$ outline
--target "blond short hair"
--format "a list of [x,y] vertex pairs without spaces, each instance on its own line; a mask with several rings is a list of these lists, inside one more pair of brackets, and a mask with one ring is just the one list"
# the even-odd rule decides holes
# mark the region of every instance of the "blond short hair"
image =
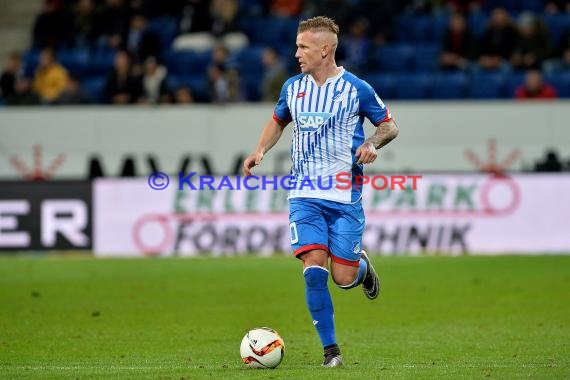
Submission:
[[339,27],[334,20],[328,17],[324,16],[317,16],[315,17],[301,21],[299,25],[297,33],[301,33],[309,30],[317,32],[321,32],[326,31],[334,33],[336,35],[338,35],[340,31]]

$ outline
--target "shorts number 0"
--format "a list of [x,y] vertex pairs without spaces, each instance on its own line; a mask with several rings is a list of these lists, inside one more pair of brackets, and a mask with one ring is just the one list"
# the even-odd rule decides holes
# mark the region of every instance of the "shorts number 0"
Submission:
[[298,242],[299,241],[296,224],[297,223],[293,222],[291,223],[290,224],[290,228],[291,244],[294,244]]

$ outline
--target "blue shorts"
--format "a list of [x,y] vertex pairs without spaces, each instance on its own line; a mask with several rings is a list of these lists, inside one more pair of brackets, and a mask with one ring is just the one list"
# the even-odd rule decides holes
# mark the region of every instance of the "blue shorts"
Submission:
[[327,200],[310,198],[293,198],[289,200],[290,210],[289,222],[290,221],[291,246],[296,257],[308,251],[318,249],[324,250],[330,255],[332,260],[339,263],[358,267],[361,253],[362,237],[364,230],[365,220],[361,202],[346,204]]

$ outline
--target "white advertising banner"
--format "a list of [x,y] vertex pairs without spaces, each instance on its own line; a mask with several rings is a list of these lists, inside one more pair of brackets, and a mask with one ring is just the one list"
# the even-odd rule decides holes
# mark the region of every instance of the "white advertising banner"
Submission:
[[[412,254],[481,254],[570,253],[570,175],[516,175],[504,177],[485,175],[424,175],[417,179],[415,189],[412,180],[407,179],[402,190],[397,186],[380,189],[385,181],[379,177],[364,186],[363,203],[366,215],[366,228],[363,244],[368,251],[389,255]],[[157,182],[149,179],[100,179],[95,182],[93,191],[94,249],[97,256],[138,256],[145,255],[168,256],[196,256],[203,255],[226,256],[251,254],[268,255],[278,252],[290,253],[287,192],[279,184],[258,182],[259,189],[247,190],[239,177],[211,177],[201,191],[199,179],[191,179],[196,191],[185,183],[179,191],[179,178],[170,177],[168,187],[155,191],[150,185],[165,184],[164,178]]]
[[[105,176],[118,176],[128,162],[137,176],[146,176],[157,170],[169,173],[184,171],[197,171],[204,174],[238,174],[244,157],[254,149],[262,129],[273,113],[273,104],[248,104],[230,106],[196,105],[189,107],[62,107],[6,108],[0,112],[0,179],[7,180],[42,178],[65,179],[87,179],[93,158],[97,159]],[[366,169],[371,172],[434,171],[482,172],[496,165],[507,171],[532,171],[536,163],[543,160],[548,150],[554,150],[562,161],[570,155],[570,101],[536,102],[493,101],[487,102],[391,102],[388,98],[386,103],[401,130],[397,139],[379,151],[379,159]],[[291,128],[286,128],[283,137],[265,157],[263,165],[257,169],[259,173],[288,174],[291,164],[290,156]],[[374,131],[374,127],[367,120],[364,131],[370,136]]]

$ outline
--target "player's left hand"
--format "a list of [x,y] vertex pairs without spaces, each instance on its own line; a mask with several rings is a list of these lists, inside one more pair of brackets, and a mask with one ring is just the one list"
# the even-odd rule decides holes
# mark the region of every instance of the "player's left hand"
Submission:
[[357,163],[360,164],[367,164],[371,163],[375,161],[378,155],[377,150],[371,142],[364,142],[361,146],[357,148],[355,154],[359,159]]
[[242,170],[243,176],[248,176],[252,175],[251,169],[255,166],[261,165],[260,164],[264,156],[263,152],[257,152],[253,153],[245,159],[243,165]]

